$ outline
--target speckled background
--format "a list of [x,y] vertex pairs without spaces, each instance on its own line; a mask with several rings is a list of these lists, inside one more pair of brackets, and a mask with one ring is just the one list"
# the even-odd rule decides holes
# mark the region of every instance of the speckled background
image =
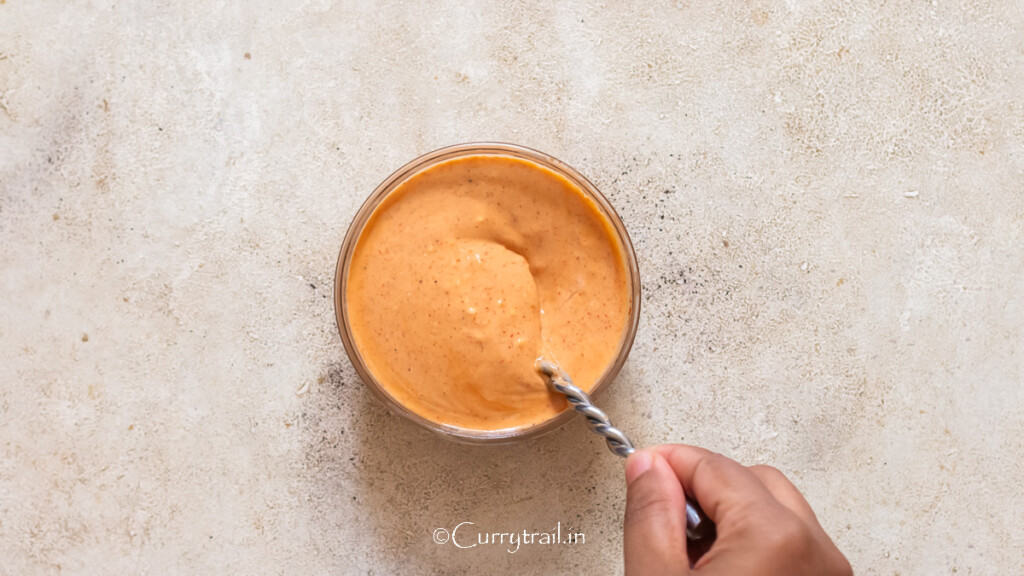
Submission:
[[[409,158],[445,144],[484,139],[513,141],[549,152],[577,167],[608,195],[632,233],[644,279],[643,313],[636,345],[623,374],[598,400],[642,444],[686,440],[750,462],[771,462],[795,479],[859,574],[1020,574],[1024,569],[1024,7],[1020,2],[902,2],[452,3],[451,7],[333,2],[0,2],[0,574],[372,574],[619,573],[624,488],[621,466],[578,421],[526,445],[486,448],[451,444],[390,415],[354,376],[335,329],[331,297],[336,252],[352,214],[374,185]],[[586,533],[585,545],[463,549],[432,543],[432,531],[465,520],[492,531],[549,530],[558,522]]]

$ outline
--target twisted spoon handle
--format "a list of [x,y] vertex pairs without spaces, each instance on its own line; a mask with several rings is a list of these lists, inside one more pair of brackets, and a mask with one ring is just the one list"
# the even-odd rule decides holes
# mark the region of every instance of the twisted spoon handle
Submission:
[[[608,448],[618,456],[625,458],[635,451],[633,444],[621,430],[613,426],[608,416],[594,405],[588,394],[574,384],[566,373],[553,363],[539,358],[537,365],[538,370],[546,376],[549,386],[564,396],[577,412],[585,416],[588,425],[592,430],[605,438]],[[689,540],[698,541],[714,535],[714,525],[695,502],[686,497],[686,535]]]

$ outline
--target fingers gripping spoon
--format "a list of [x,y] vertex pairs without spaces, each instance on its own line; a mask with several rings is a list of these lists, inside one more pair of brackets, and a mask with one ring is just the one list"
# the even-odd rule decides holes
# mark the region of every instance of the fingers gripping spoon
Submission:
[[[546,376],[549,386],[557,392],[565,396],[574,409],[585,417],[590,428],[605,438],[609,450],[621,457],[626,458],[635,451],[633,444],[621,430],[613,426],[608,416],[593,404],[588,394],[574,384],[566,373],[553,363],[540,358],[537,364],[538,370]],[[713,536],[715,529],[714,525],[695,502],[686,498],[686,536],[689,541],[701,541]]]

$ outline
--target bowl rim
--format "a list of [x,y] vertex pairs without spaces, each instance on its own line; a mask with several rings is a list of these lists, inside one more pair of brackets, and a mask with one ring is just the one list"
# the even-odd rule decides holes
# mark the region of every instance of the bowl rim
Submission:
[[345,295],[351,259],[359,239],[370,217],[383,200],[402,183],[417,173],[445,161],[461,157],[484,155],[514,157],[532,162],[569,180],[594,202],[611,225],[619,241],[625,258],[631,297],[629,317],[614,361],[610,363],[589,392],[593,396],[612,382],[621,370],[633,346],[640,318],[641,286],[638,262],[630,237],[620,217],[608,200],[593,183],[569,165],[550,155],[525,146],[510,143],[485,141],[460,143],[439,148],[416,157],[393,172],[376,187],[357,210],[348,227],[340,248],[335,270],[334,289],[335,319],[347,356],[360,378],[391,411],[447,438],[464,443],[483,444],[507,443],[538,436],[556,429],[571,419],[575,412],[568,408],[548,419],[528,426],[493,430],[481,430],[458,427],[427,419],[408,408],[392,396],[375,378],[364,362],[353,340],[348,318]]

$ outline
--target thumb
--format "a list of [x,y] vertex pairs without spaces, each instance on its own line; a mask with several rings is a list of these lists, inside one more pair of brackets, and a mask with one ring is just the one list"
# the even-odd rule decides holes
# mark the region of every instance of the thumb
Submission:
[[634,453],[627,459],[626,468],[627,492],[624,526],[624,542],[625,572],[627,576],[668,575],[687,574],[689,566],[686,551],[684,512],[685,501],[682,486],[666,460],[656,452],[644,450]]

